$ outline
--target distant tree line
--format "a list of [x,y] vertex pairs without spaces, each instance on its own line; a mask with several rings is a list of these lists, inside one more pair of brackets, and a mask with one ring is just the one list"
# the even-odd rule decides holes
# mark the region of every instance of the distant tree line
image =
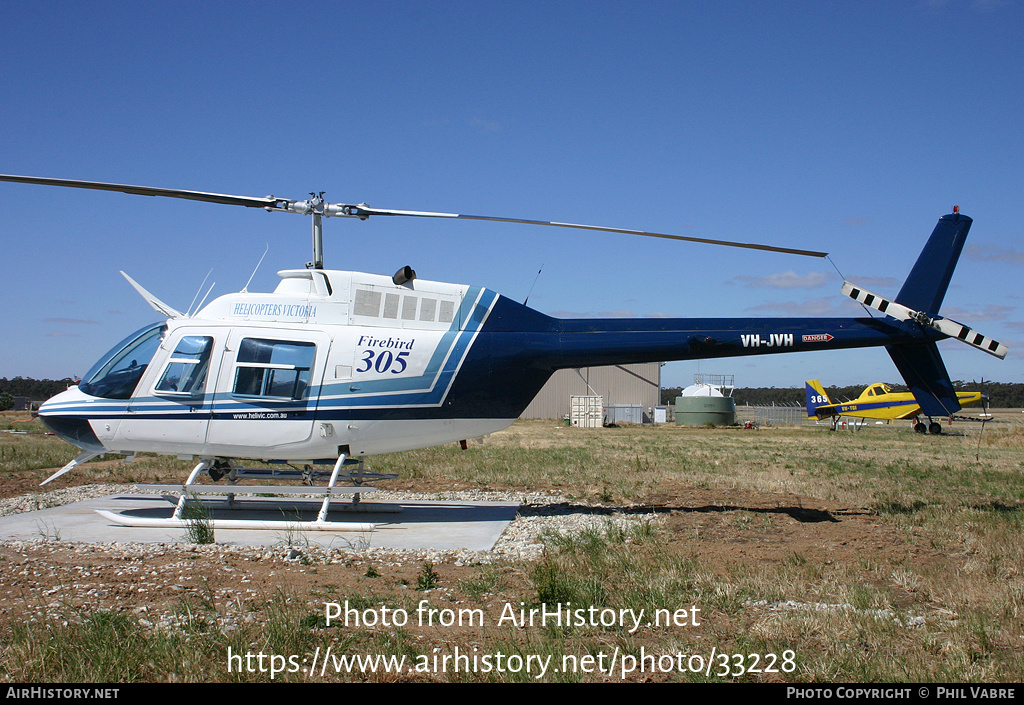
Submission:
[[[980,391],[989,395],[990,400],[989,405],[995,408],[1024,408],[1024,383],[1004,383],[985,381],[983,384],[971,381],[954,380],[953,384],[955,391]],[[796,405],[803,406],[805,402],[805,388],[787,388],[736,388],[732,395],[738,405]],[[868,384],[838,387],[826,385],[825,390],[833,402],[842,402],[858,398]],[[661,404],[666,405],[673,405],[676,397],[682,393],[681,386],[661,389]],[[888,383],[893,391],[908,391],[905,384]]]
[[[43,401],[66,389],[71,385],[77,384],[77,380],[68,378],[61,380],[37,380],[29,378],[24,378],[19,376],[12,379],[0,378],[0,395],[9,395],[13,404],[13,397],[26,397],[35,402]],[[2,398],[6,400],[7,396]]]

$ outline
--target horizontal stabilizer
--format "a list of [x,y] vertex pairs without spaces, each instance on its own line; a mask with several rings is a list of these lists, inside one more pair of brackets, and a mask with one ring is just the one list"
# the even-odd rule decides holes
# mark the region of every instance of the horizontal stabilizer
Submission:
[[847,281],[843,282],[842,293],[870,308],[872,308],[902,321],[913,321],[923,326],[930,327],[950,337],[955,338],[1003,360],[1008,352],[1007,346],[977,332],[967,326],[947,318],[933,317],[924,312],[917,311],[856,286]]

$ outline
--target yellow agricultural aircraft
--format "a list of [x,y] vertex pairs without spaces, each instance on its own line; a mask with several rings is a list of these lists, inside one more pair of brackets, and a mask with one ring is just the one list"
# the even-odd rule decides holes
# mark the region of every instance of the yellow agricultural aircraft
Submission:
[[[809,418],[825,419],[832,418],[834,427],[838,424],[840,417],[849,417],[882,420],[889,422],[893,420],[916,419],[921,415],[921,407],[912,392],[892,392],[889,385],[882,383],[875,383],[868,386],[857,399],[842,403],[833,403],[818,380],[807,380],[805,384],[807,414]],[[986,397],[980,392],[961,391],[956,393],[960,406],[967,406],[983,402]],[[913,427],[916,432],[938,434],[942,432],[942,425],[928,416],[928,425],[918,419]]]

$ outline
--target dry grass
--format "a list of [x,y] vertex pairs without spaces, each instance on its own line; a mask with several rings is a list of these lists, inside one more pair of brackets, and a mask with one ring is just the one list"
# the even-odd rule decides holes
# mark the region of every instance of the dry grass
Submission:
[[[521,422],[464,452],[453,445],[373,459],[372,469],[403,475],[394,485],[441,492],[456,487],[558,491],[579,502],[594,502],[644,517],[632,530],[609,529],[548,538],[546,556],[539,562],[477,567],[436,566],[446,603],[479,606],[493,616],[506,604],[560,602],[617,609],[676,609],[698,605],[702,616],[700,627],[645,629],[634,635],[620,628],[516,629],[382,634],[325,630],[312,617],[322,594],[287,594],[288,604],[308,606],[272,628],[286,633],[278,642],[294,650],[345,643],[349,649],[421,654],[461,648],[561,656],[568,653],[684,654],[741,653],[745,669],[751,654],[794,654],[791,670],[701,675],[685,669],[625,676],[625,680],[914,681],[1024,681],[1024,484],[1024,425],[991,423],[980,439],[977,430],[931,438],[893,427],[834,433],[822,428],[778,428],[767,430],[660,428],[569,429],[551,421]],[[197,678],[222,679],[225,646],[258,643],[269,622],[256,620],[259,626],[234,636],[207,629],[202,634],[143,639],[132,658],[149,665],[135,678],[158,681],[169,671],[181,672],[175,651],[188,636]],[[24,677],[37,681],[56,677],[44,667],[25,671],[36,654],[55,648],[46,633],[16,627],[0,671],[15,658]],[[126,468],[113,462],[86,469],[73,482],[169,477],[182,471],[154,458]],[[47,468],[28,470],[18,465],[33,454],[64,453],[49,436],[3,435],[0,439],[3,457],[17,458],[6,474],[46,475]],[[378,582],[367,604],[408,604],[410,588]],[[92,620],[79,631],[63,626],[59,638],[88,650],[99,629]],[[323,566],[342,595],[366,567]],[[577,672],[553,675],[546,680],[621,680],[623,676]],[[531,680],[522,674],[474,673],[447,680]],[[81,665],[61,671],[81,677]]]

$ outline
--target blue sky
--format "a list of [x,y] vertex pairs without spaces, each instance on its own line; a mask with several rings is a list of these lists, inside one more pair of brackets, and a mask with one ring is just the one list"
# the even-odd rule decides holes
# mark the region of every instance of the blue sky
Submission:
[[[316,189],[333,202],[586,223],[829,251],[842,275],[880,293],[894,296],[938,217],[957,205],[976,222],[941,312],[1011,346],[1004,362],[951,341],[940,345],[952,378],[1021,382],[1024,327],[1021,311],[1024,76],[1024,6],[1012,0],[925,2],[481,2],[215,3],[32,2],[7,4],[0,28],[0,172],[300,199]],[[99,192],[0,183],[0,235],[5,259],[0,376],[60,377],[83,374],[114,342],[157,317],[117,272],[123,269],[170,305],[186,308],[210,270],[215,295],[241,290],[269,245],[250,290],[272,290],[278,269],[301,267],[311,258],[309,218],[242,208]],[[862,309],[839,295],[841,277],[827,261],[635,237],[504,224],[385,218],[325,221],[326,267],[388,274],[409,263],[422,278],[487,286],[553,315],[714,316],[863,315]],[[738,386],[797,386],[812,376],[827,384],[899,380],[888,355],[878,349],[669,364],[663,383],[688,385],[696,371],[735,375]]]

